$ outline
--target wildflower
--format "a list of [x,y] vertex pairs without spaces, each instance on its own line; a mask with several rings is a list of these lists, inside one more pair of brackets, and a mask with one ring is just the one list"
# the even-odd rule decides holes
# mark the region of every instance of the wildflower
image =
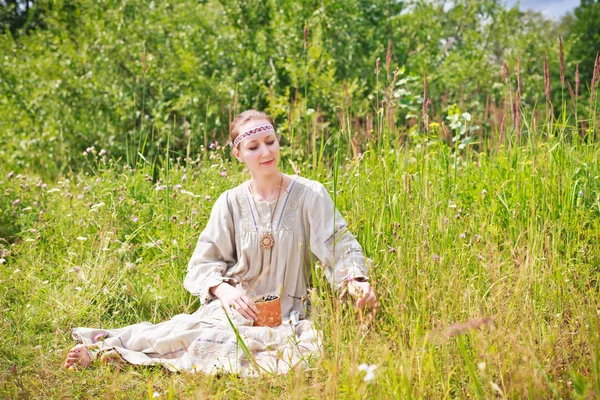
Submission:
[[0,258],[0,264],[2,264],[6,263],[6,262],[5,258]]
[[137,223],[138,221],[138,217],[134,215],[133,216],[132,214],[131,219],[134,223]]
[[97,178],[95,182],[98,183],[102,182],[101,181],[101,178]]
[[80,271],[80,267],[78,266],[76,266],[73,268],[74,272],[79,272]]
[[158,245],[158,246],[162,245],[162,241],[160,239],[156,241],[156,245]]
[[4,249],[2,251],[1,257],[3,258],[7,257],[9,253],[8,250]]
[[156,191],[161,191],[165,189],[167,187],[163,185],[159,185],[156,187]]
[[80,236],[76,238],[76,240],[81,241],[87,241],[87,237],[83,236]]
[[466,234],[465,233],[461,233],[459,237],[462,239],[465,239],[466,238]]
[[105,149],[101,149],[101,151],[99,153],[100,156],[103,156],[107,153]]
[[82,189],[85,191],[89,191],[90,189],[90,187],[88,186],[86,186]]
[[447,224],[449,220],[448,220],[447,216],[445,219],[444,217],[444,224]]
[[389,252],[391,253],[395,253],[396,251],[393,247],[389,247]]
[[205,197],[206,202],[207,200],[208,202],[211,198],[211,196],[207,195]]
[[483,260],[483,257],[480,253],[478,256],[478,260],[481,261]]
[[46,189],[47,188],[47,184],[45,183],[44,182],[41,186],[42,189]]
[[174,186],[173,187],[174,190],[178,190],[182,188],[182,185],[181,184],[177,184]]
[[582,191],[584,190],[580,190],[578,193],[579,198],[580,197],[583,197],[584,192]]
[[225,171],[221,171],[220,174],[221,177],[225,178],[227,177],[227,173]]
[[440,257],[439,255],[435,254],[432,256],[432,259],[435,261],[439,261]]
[[162,395],[158,392],[153,392],[153,396],[151,397],[155,398],[159,397]]
[[8,173],[7,178],[10,179],[14,176],[14,171],[10,171],[12,172]]
[[364,363],[359,365],[358,369],[361,371],[365,371],[365,375],[364,380],[365,382],[369,382],[375,378],[375,376],[374,372],[377,367],[377,365],[369,365]]
[[12,205],[15,206],[17,205],[21,202],[20,199],[17,199],[13,201]]
[[486,363],[482,361],[483,362],[479,362],[477,366],[480,371],[484,371],[486,367]]
[[440,201],[438,201],[436,205],[436,207],[438,207],[443,203]]
[[105,334],[103,333],[99,333],[94,336],[94,343],[96,343],[100,341],[104,341],[105,339]]
[[132,203],[133,206],[136,206],[137,205],[137,201],[135,200],[133,200]]
[[197,209],[193,209],[191,213],[192,213],[192,216],[194,216],[198,214],[198,210]]
[[82,194],[80,194],[76,197],[79,199],[83,199],[84,197],[84,195]]
[[481,193],[482,197],[485,197],[487,193],[487,190],[483,189]]
[[85,150],[82,154],[85,158],[88,154]]
[[33,204],[35,207],[39,206],[39,204],[36,200]]

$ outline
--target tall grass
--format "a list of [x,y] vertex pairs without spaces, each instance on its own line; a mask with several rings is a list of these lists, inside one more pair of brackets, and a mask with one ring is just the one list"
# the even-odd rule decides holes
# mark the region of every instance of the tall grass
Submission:
[[[92,173],[72,173],[46,185],[34,175],[11,175],[1,167],[2,213],[8,216],[0,272],[0,393],[5,397],[147,397],[158,392],[161,397],[294,398],[428,398],[553,397],[588,398],[600,395],[599,300],[600,232],[600,146],[570,133],[577,128],[555,123],[551,132],[525,124],[522,143],[516,143],[511,129],[499,150],[478,152],[473,145],[461,149],[432,134],[409,136],[409,144],[401,143],[405,138],[380,131],[390,129],[384,114],[372,139],[361,143],[361,155],[352,150],[351,132],[314,131],[310,161],[290,156],[281,165],[291,174],[291,160],[302,175],[324,181],[374,265],[371,278],[380,299],[376,313],[356,311],[330,291],[319,268],[315,269],[314,324],[323,331],[324,351],[311,362],[311,369],[258,379],[171,374],[160,368],[126,367],[121,373],[101,366],[74,374],[58,368],[72,343],[68,333],[73,326],[117,327],[145,320],[159,322],[181,312],[192,313],[199,305],[181,286],[188,258],[218,194],[248,178],[240,165],[229,161],[228,150],[218,145],[182,165],[169,162],[168,146],[161,167],[143,162],[135,169],[119,166],[107,155],[89,154]],[[364,363],[377,365],[375,379],[366,383],[358,365]],[[496,149],[496,143],[484,142],[483,149]],[[336,154],[331,166],[323,153]]]

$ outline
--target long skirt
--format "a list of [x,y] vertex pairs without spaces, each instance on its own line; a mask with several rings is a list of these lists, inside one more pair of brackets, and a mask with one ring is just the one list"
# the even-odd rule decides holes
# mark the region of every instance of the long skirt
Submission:
[[216,300],[201,307],[193,314],[180,314],[167,321],[156,324],[145,322],[117,329],[75,328],[72,333],[75,340],[87,346],[93,359],[108,352],[116,352],[124,360],[135,365],[155,365],[160,364],[172,371],[182,371],[199,372],[212,374],[222,372],[239,374],[243,376],[254,376],[265,372],[282,374],[297,366],[304,367],[321,349],[319,332],[315,330],[310,320],[288,321],[277,327],[255,327],[237,311],[233,310],[227,315],[220,302]]

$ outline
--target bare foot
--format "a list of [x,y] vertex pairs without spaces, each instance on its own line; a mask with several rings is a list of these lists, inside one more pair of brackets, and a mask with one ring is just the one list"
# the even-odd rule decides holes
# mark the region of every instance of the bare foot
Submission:
[[64,367],[67,369],[84,368],[88,367],[91,363],[91,361],[87,347],[83,344],[79,344],[71,349],[65,362]]

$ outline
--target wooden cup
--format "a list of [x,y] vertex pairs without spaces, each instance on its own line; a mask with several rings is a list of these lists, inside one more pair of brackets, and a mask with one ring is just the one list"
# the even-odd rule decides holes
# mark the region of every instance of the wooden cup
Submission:
[[255,304],[259,311],[258,314],[258,318],[254,322],[254,326],[262,326],[275,327],[281,325],[282,321],[280,298],[278,295],[277,298],[272,300],[266,301],[259,301],[255,303]]

